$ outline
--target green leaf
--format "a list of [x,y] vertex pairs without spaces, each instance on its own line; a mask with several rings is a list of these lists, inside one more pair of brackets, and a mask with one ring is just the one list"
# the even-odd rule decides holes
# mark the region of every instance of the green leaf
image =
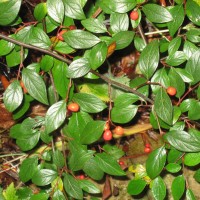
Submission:
[[47,94],[46,87],[44,82],[42,78],[35,72],[29,69],[25,68],[23,68],[22,73],[22,80],[25,86],[25,87],[30,95],[37,100],[44,104],[48,105]]
[[62,124],[64,121],[66,117],[66,102],[63,100],[60,101],[52,105],[47,111],[45,118],[45,129],[46,133],[50,133],[55,130],[59,128]]
[[103,64],[107,56],[107,50],[108,50],[107,46],[105,42],[101,42],[99,43],[92,48],[89,54],[89,58],[88,58],[91,68],[95,70]]
[[168,48],[168,53],[173,55],[176,51],[178,51],[179,48],[181,44],[181,37],[178,37],[174,38],[174,39],[170,41]]
[[90,144],[94,142],[98,141],[102,134],[104,129],[105,123],[105,121],[90,121],[90,123],[89,121],[83,130],[82,134],[81,132],[80,140],[81,144]]
[[54,64],[54,66],[52,70],[52,73],[54,81],[55,86],[58,93],[63,99],[66,98],[67,93],[70,81],[67,77],[67,64],[63,62],[59,61],[56,60]]
[[0,39],[0,56],[3,56],[8,54],[12,51],[15,46],[13,43],[7,41],[2,39],[1,41]]
[[11,183],[10,184],[3,193],[3,195],[5,198],[5,200],[19,200],[18,196],[16,194],[16,188],[14,187],[14,183],[13,182]]
[[187,166],[195,166],[199,164],[200,162],[200,152],[196,152],[198,153],[189,153],[185,154],[184,159],[184,164]]
[[49,49],[51,45],[51,42],[47,34],[41,29],[37,27],[33,27],[31,30],[29,41],[29,45],[30,43],[31,45],[46,49]]
[[164,200],[166,196],[166,186],[162,178],[160,177],[158,177],[154,179],[152,183],[152,189],[151,187],[152,194],[155,200]]
[[142,179],[139,179],[135,180],[131,180],[128,184],[127,190],[128,194],[133,195],[137,195],[141,193],[144,189],[146,185],[146,181]]
[[171,173],[176,173],[180,171],[181,170],[181,166],[179,164],[175,163],[170,163],[166,165],[166,170]]
[[56,190],[53,195],[53,196],[52,200],[65,200],[66,199],[63,193],[64,192],[59,191],[61,190]]
[[75,60],[71,63],[67,69],[67,76],[70,78],[78,78],[83,76],[87,74],[90,70],[90,65],[88,59],[84,58],[78,58],[80,59]]
[[75,52],[75,50],[69,46],[66,42],[58,41],[54,47],[54,50],[60,53],[65,54],[69,54]]
[[166,160],[166,151],[164,146],[161,147],[151,152],[146,162],[146,169],[148,176],[152,179],[156,178],[161,172],[163,170]]
[[90,113],[96,113],[100,112],[106,108],[105,102],[104,104],[99,98],[94,95],[85,93],[77,93],[75,94],[74,95],[72,101],[73,99],[73,101],[78,103],[79,104],[82,111]]
[[180,98],[184,93],[185,91],[185,83],[184,83],[182,78],[180,76],[176,71],[174,67],[173,69],[171,66],[169,73],[168,74],[170,81],[170,86],[175,87],[177,92],[176,95],[176,97]]
[[174,199],[175,200],[179,200],[182,196],[185,190],[185,180],[183,176],[184,175],[180,175],[180,176],[175,177],[174,181],[173,179],[171,190],[172,190],[172,195]]
[[116,176],[123,176],[127,174],[121,169],[121,168],[118,163],[111,155],[104,153],[98,153],[96,154],[95,155],[94,161],[95,160],[97,162],[99,166],[105,173]]
[[184,52],[187,59],[188,60],[198,49],[197,45],[196,47],[195,44],[192,43],[186,40],[184,43],[183,52]]
[[101,190],[92,182],[88,180],[79,180],[79,184],[82,189],[87,192],[92,194],[96,194],[101,193]]
[[7,25],[11,24],[16,18],[19,12],[21,5],[22,1],[20,0],[11,0],[7,1],[1,1],[0,4],[0,25],[4,26]]
[[157,115],[165,122],[170,125],[172,124],[173,114],[173,109],[171,101],[165,90],[162,88],[160,88],[157,93],[155,98],[154,105],[154,109]]
[[47,0],[46,6],[47,4],[47,10],[48,14],[52,19],[61,24],[62,24],[65,12],[64,14],[64,6],[62,0],[55,0],[57,1],[51,0]]
[[133,42],[134,32],[132,31],[123,31],[116,33],[112,38],[112,42],[116,42],[116,50],[124,49],[126,47],[131,44],[132,40]]
[[107,144],[103,146],[104,151],[109,154],[113,156],[115,159],[119,159],[120,158],[125,154],[123,150],[114,145]]
[[187,39],[194,43],[199,43],[200,41],[200,29],[194,28],[193,28],[189,30],[186,34]]
[[183,101],[182,102],[180,105],[181,110],[183,113],[188,111],[193,107],[194,109],[193,105],[197,102],[196,101],[195,99],[186,99]]
[[88,161],[87,159],[87,163],[86,161],[83,167],[83,171],[90,177],[95,180],[101,180],[103,178],[104,174],[103,170],[101,170],[98,164],[95,160],[94,157],[91,157]]
[[64,187],[67,194],[72,197],[76,199],[83,199],[83,192],[78,182],[74,177],[69,174],[65,174],[64,177]]
[[82,20],[81,23],[83,26],[84,27],[89,31],[95,33],[103,33],[107,32],[107,29],[103,22],[101,20],[93,18],[87,18],[89,19]]
[[[168,74],[166,68],[160,68],[162,69],[158,69],[155,73],[151,79],[151,82],[154,82],[159,83],[165,87],[168,87],[170,84],[170,82]],[[160,87],[160,86],[155,85],[151,85],[151,87],[153,91],[155,94],[159,91]]]
[[67,0],[63,0],[64,5],[65,9],[65,15],[71,18],[76,19],[80,19],[78,20],[85,19],[85,15],[82,8],[81,1]]
[[164,137],[172,146],[178,150],[185,152],[196,152],[200,151],[200,141],[198,141],[198,139],[192,135],[184,131],[171,131],[167,133],[166,133]]
[[42,170],[38,170],[34,175],[32,179],[32,182],[38,186],[43,186],[48,185],[58,176],[57,172],[50,169],[40,169]]
[[141,52],[143,51],[143,50],[146,46],[145,42],[144,41],[141,37],[135,36],[134,39],[134,45],[137,50]]
[[107,9],[112,11],[114,12],[121,13],[125,13],[129,11],[135,7],[136,3],[136,2],[131,1],[133,0],[120,0],[116,1],[110,0],[104,0],[100,1],[100,7],[104,6],[103,5],[104,3]]
[[195,101],[191,104],[190,109],[188,113],[188,118],[192,120],[196,120],[200,119],[200,102],[196,101]]
[[133,118],[136,114],[138,109],[138,106],[134,105],[129,105],[127,106],[122,108],[121,106],[119,107],[115,107],[115,105],[111,111],[111,118],[113,122],[120,123],[126,123],[133,119]]
[[145,47],[140,56],[138,66],[140,70],[145,76],[148,80],[151,77],[156,70],[158,66],[159,60],[159,45],[157,40],[154,40]]
[[22,163],[20,167],[19,176],[21,181],[26,182],[30,180],[33,176],[37,170],[38,160],[38,159],[35,155],[34,157],[26,158]]
[[33,194],[32,190],[28,187],[20,187],[17,191],[17,193],[16,193],[19,199],[24,200],[29,200],[30,198]]
[[200,26],[200,14],[199,9],[200,11],[200,5],[194,1],[192,0],[187,0],[186,5],[186,13],[189,19],[195,24],[199,26]]
[[158,23],[162,23],[169,22],[173,20],[173,18],[169,11],[165,8],[161,6],[154,4],[150,4],[150,3],[143,6],[142,10],[145,14],[148,19],[152,22]]
[[54,59],[52,56],[46,55],[44,56],[43,56],[40,62],[40,66],[42,70],[46,72],[51,71],[49,70],[53,67]]
[[192,83],[193,84],[195,84],[200,81],[200,75],[199,77],[200,72],[200,68],[198,67],[200,64],[200,50],[199,50],[195,52],[189,59],[186,65],[186,68],[185,68],[188,73],[191,74],[194,80]]
[[177,51],[173,54],[171,54],[167,57],[166,62],[168,65],[174,66],[178,66],[185,62],[186,61],[186,57],[184,52],[182,51]]
[[195,172],[194,177],[194,178],[199,184],[200,182],[200,169],[199,169]]
[[179,73],[179,75],[182,79],[184,82],[189,83],[193,81],[193,79],[192,75],[185,71],[187,70],[180,68],[174,68],[174,70],[175,70],[178,75]]
[[60,168],[62,168],[63,167],[65,163],[65,159],[62,153],[60,152],[62,151],[56,150],[53,152],[52,159],[53,157],[53,163]]
[[186,192],[186,199],[189,200],[196,200],[196,199],[191,189],[187,189]]
[[22,89],[20,85],[19,81],[16,80],[12,82],[8,87],[4,93],[3,98],[4,104],[6,108],[9,112],[12,112],[18,108],[21,104],[23,99],[23,94]]
[[33,194],[35,195],[31,196],[30,200],[48,200],[49,198],[49,194],[45,193],[39,193],[37,194]]
[[173,18],[173,20],[169,22],[168,22],[167,26],[168,24],[168,28],[171,36],[175,36],[174,35],[182,24],[184,20],[184,12],[183,5],[181,4],[176,6],[175,6],[170,9],[169,10],[169,11],[171,14]]
[[94,35],[89,32],[81,30],[72,30],[63,34],[63,37],[66,42],[72,47],[76,49],[86,49],[94,46],[101,41],[100,40],[100,39]]
[[118,13],[111,13],[110,18],[110,25],[112,32],[117,33],[123,31],[127,31],[129,26],[129,19],[127,13],[122,14]]
[[40,3],[36,5],[34,9],[34,16],[36,20],[40,22],[41,21],[44,19],[47,13],[47,8],[46,3]]

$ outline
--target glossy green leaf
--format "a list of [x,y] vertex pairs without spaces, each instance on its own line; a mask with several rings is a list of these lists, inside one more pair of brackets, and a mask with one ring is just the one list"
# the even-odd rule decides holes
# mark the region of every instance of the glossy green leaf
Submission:
[[107,144],[103,146],[104,151],[109,154],[113,156],[115,159],[119,159],[120,158],[125,154],[123,150],[118,147],[114,145]]
[[166,165],[166,170],[171,173],[176,173],[180,171],[181,170],[181,166],[179,164],[175,163],[170,163]]
[[74,177],[69,174],[65,174],[64,177],[64,187],[67,194],[72,197],[76,199],[83,199],[83,192],[78,182]]
[[83,167],[83,171],[90,177],[95,180],[101,180],[103,178],[104,174],[103,170],[100,168],[98,162],[95,161],[94,157],[91,157],[88,161],[87,159],[87,163],[86,161]]
[[200,119],[200,102],[196,101],[194,101],[191,105],[190,109],[188,113],[188,118],[192,120],[196,120]]
[[193,0],[187,0],[186,5],[186,13],[189,19],[195,24],[199,26],[200,26],[200,14],[199,9],[200,11],[200,5],[196,2]]
[[146,46],[145,42],[144,41],[141,37],[135,36],[134,39],[134,45],[137,50],[141,52],[142,50],[143,52],[143,50]]
[[187,189],[186,192],[186,199],[189,200],[196,200],[196,199],[191,189]]
[[171,131],[167,133],[166,132],[165,137],[170,144],[175,148],[178,150],[186,152],[196,152],[200,151],[200,140],[197,138],[188,133],[184,131]]
[[138,106],[134,105],[129,105],[127,106],[122,108],[121,106],[119,107],[115,107],[115,105],[111,111],[111,118],[113,122],[120,123],[126,123],[133,119],[133,118],[136,114],[138,109]]
[[170,68],[170,70],[168,74],[170,81],[170,86],[175,87],[177,91],[176,96],[179,98],[184,94],[185,90],[185,83],[184,83],[182,78],[180,76],[176,71],[174,68]]
[[120,108],[120,107],[123,108],[128,106],[132,104],[133,103],[134,103],[139,100],[139,97],[134,94],[130,93],[125,93],[120,95],[116,98],[115,98],[114,102],[114,106]]
[[6,108],[9,112],[12,112],[18,108],[21,104],[23,99],[23,94],[22,89],[20,85],[19,81],[16,80],[12,82],[8,87],[4,93],[3,98],[4,104]]
[[173,18],[173,20],[169,22],[168,23],[168,28],[171,36],[175,36],[174,35],[180,27],[182,24],[184,20],[184,12],[183,5],[181,4],[176,6],[175,6],[170,9],[169,10],[169,11],[171,14]]
[[105,42],[101,42],[99,43],[92,48],[89,54],[89,58],[88,58],[91,68],[95,70],[103,64],[107,56],[107,52],[108,50],[107,46]]
[[199,43],[200,41],[200,29],[194,28],[193,28],[189,30],[186,34],[187,39],[192,42],[195,43]]
[[34,17],[35,17],[37,21],[42,21],[45,17],[47,13],[47,8],[46,3],[40,3],[36,5],[34,9]]
[[183,152],[181,152],[174,148],[171,148],[168,153],[167,158],[167,162],[170,163],[175,163],[175,162],[179,164],[183,163],[182,162],[180,158],[183,156]]
[[48,14],[52,19],[61,24],[62,24],[65,12],[64,14],[64,5],[62,0],[55,0],[57,1],[51,0],[47,0],[46,6],[47,4],[47,10]]
[[188,60],[198,49],[197,45],[196,47],[195,44],[192,43],[186,40],[184,43],[183,52],[184,52],[187,59]]
[[11,0],[7,1],[0,1],[0,25],[4,26],[7,25],[11,24],[16,18],[19,12],[21,6],[22,0]]
[[128,183],[128,185],[127,190],[128,194],[133,195],[137,195],[141,193],[144,189],[146,185],[146,183],[143,179],[139,179],[135,180],[136,179],[132,180]]
[[154,109],[157,115],[165,122],[170,125],[172,124],[173,113],[173,109],[171,101],[165,90],[162,88],[160,88],[157,93],[155,98],[154,105]]
[[173,55],[176,51],[178,51],[179,48],[181,44],[181,37],[178,37],[174,38],[174,39],[170,41],[168,48],[168,53]]
[[89,31],[95,33],[103,33],[107,32],[107,29],[103,22],[101,20],[93,18],[87,18],[89,19],[82,20],[81,23],[85,29],[86,28]]
[[101,191],[92,181],[86,180],[79,180],[79,184],[82,189],[87,192],[91,194],[96,194],[101,193]]
[[174,66],[178,66],[185,62],[186,61],[186,57],[184,52],[182,51],[177,51],[173,54],[171,54],[167,57],[166,62],[168,65]]
[[199,77],[200,69],[198,66],[200,65],[200,50],[199,50],[197,51],[191,56],[186,65],[186,71],[193,76],[194,82],[193,80],[192,84],[198,83],[196,82],[200,81],[200,75]]
[[32,28],[30,36],[29,42],[31,45],[46,49],[49,49],[51,45],[51,42],[47,34],[41,29],[37,27],[33,27],[35,28]]
[[73,101],[78,103],[79,104],[82,111],[90,113],[96,113],[100,112],[106,108],[106,104],[97,97],[95,95],[84,93],[75,93],[73,97]]
[[42,170],[38,170],[34,175],[32,178],[32,182],[38,186],[44,186],[48,185],[58,176],[57,172],[50,169],[40,169]]
[[29,157],[31,158],[27,158],[24,160],[23,161],[20,167],[19,176],[21,181],[26,182],[30,180],[33,176],[36,171],[37,171],[38,159],[37,157]]
[[81,144],[90,144],[94,142],[98,141],[98,140],[101,136],[103,132],[105,124],[105,121],[91,121],[89,122],[88,122],[83,130],[83,132],[81,134],[81,140],[80,138]]
[[185,180],[183,176],[184,175],[180,175],[176,177],[175,177],[174,181],[173,179],[171,190],[172,190],[172,195],[174,199],[174,200],[178,200],[182,197],[185,190]]
[[85,15],[82,8],[81,1],[67,0],[63,0],[64,5],[65,9],[65,15],[71,18],[76,19],[85,19]]
[[52,73],[54,81],[55,86],[58,93],[62,98],[65,98],[67,94],[68,88],[70,81],[67,77],[67,67],[68,67],[66,63],[59,61],[56,60],[54,64],[54,66],[52,70]]
[[65,160],[65,159],[62,153],[60,152],[62,151],[56,150],[53,152],[52,159],[53,157],[53,163],[60,168],[64,166]]
[[56,190],[58,191],[55,191],[53,195],[52,200],[65,200],[65,196],[64,196],[63,192],[60,191],[60,190]]
[[179,75],[182,79],[183,81],[188,83],[193,82],[193,78],[191,74],[188,73],[185,69],[179,68],[174,68],[174,70],[178,73],[176,74],[180,74]]
[[116,42],[116,50],[124,49],[126,47],[133,41],[134,33],[133,31],[123,31],[116,33],[112,38],[112,42]]
[[0,56],[3,56],[8,54],[12,51],[15,46],[13,43],[7,41],[2,39],[1,41],[0,39]]
[[26,27],[25,27],[18,31],[16,35],[15,35],[17,40],[19,40],[25,43],[29,43],[31,38],[31,34],[34,27],[32,26],[28,26]]
[[74,52],[76,51],[65,42],[59,41],[58,40],[58,44],[57,42],[55,46],[54,45],[54,50],[60,53],[65,54],[69,54]]
[[143,6],[142,10],[150,21],[153,22],[158,23],[162,23],[169,22],[173,20],[173,18],[169,11],[165,8],[156,4],[150,4],[150,3]]
[[159,45],[157,40],[154,40],[145,47],[140,56],[138,66],[143,75],[148,79],[152,76],[156,69],[157,69],[159,61]]
[[35,195],[31,196],[30,200],[48,200],[49,198],[49,194],[45,193],[39,193],[37,194],[33,194]]
[[199,183],[200,183],[200,169],[198,169],[195,173],[193,177],[194,177],[195,180]]
[[166,196],[166,186],[162,178],[160,177],[158,177],[154,179],[152,183],[152,189],[151,187],[152,194],[155,200],[164,200]]
[[156,178],[161,172],[163,169],[165,165],[166,159],[166,151],[164,146],[161,147],[151,152],[146,162],[146,169],[148,176],[152,179]]
[[16,193],[19,199],[26,200],[24,199],[29,199],[33,194],[32,190],[28,187],[20,187],[17,191],[17,193]]
[[50,133],[55,130],[59,128],[62,124],[64,121],[66,117],[66,102],[62,100],[52,105],[47,111],[45,118],[45,129],[46,133]]
[[187,99],[183,101],[182,102],[180,105],[181,110],[182,112],[186,112],[190,110],[192,107],[194,103],[195,105],[196,100],[194,99]]
[[90,65],[88,59],[84,58],[80,58],[76,60],[75,60],[71,63],[67,69],[67,76],[70,78],[78,78],[83,76],[88,73],[90,69]]
[[13,182],[11,183],[9,184],[11,185],[8,185],[5,191],[4,191],[2,200],[18,200],[18,196],[16,194],[16,189]]
[[66,42],[73,48],[78,49],[86,49],[94,46],[101,41],[100,40],[100,39],[91,33],[86,31],[80,30],[72,30],[63,34],[63,37]]
[[46,87],[44,82],[42,78],[35,72],[29,69],[25,68],[22,71],[22,80],[24,84],[25,87],[30,95],[34,98],[42,103],[47,104],[48,106],[47,94]]
[[53,64],[54,58],[48,55],[44,55],[46,56],[43,56],[40,62],[40,66],[43,71],[47,72],[52,68],[54,63]]
[[127,31],[129,26],[129,19],[127,14],[126,13],[122,14],[118,13],[111,13],[110,18],[110,24],[111,30],[115,33],[123,31]]
[[97,162],[99,166],[105,173],[116,176],[123,176],[127,174],[121,169],[121,168],[118,163],[111,155],[104,153],[98,153],[96,154],[95,155],[94,161],[95,160]]
[[195,166],[199,164],[200,162],[200,152],[196,152],[198,153],[189,153],[185,154],[184,159],[184,164],[187,166]]

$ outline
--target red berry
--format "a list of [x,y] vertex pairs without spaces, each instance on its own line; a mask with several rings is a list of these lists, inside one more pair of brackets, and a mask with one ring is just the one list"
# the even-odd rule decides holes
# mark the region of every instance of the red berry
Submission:
[[57,38],[61,41],[64,41],[63,35],[66,31],[67,33],[67,30],[63,30],[57,34]]
[[77,103],[71,103],[67,106],[68,110],[69,110],[73,112],[78,112],[80,107],[79,106]]
[[76,178],[81,180],[85,179],[85,175],[83,174],[76,176]]
[[125,163],[123,161],[119,161],[119,165],[125,165]]
[[69,28],[69,30],[74,30],[78,28],[74,25],[70,25]]
[[176,92],[176,90],[177,89],[171,86],[170,85],[167,89],[167,93],[172,96],[176,95],[177,90]]
[[130,14],[130,16],[131,20],[132,20],[136,21],[139,17],[139,13],[136,11],[132,11]]
[[145,153],[150,153],[151,152],[151,148],[147,147],[145,147],[144,150]]
[[110,141],[112,138],[112,132],[109,130],[105,130],[103,134],[103,139],[106,141]]
[[145,147],[150,148],[151,147],[149,143],[147,143],[146,142]]
[[124,133],[124,129],[120,126],[116,126],[116,127],[113,132],[117,135],[123,135]]

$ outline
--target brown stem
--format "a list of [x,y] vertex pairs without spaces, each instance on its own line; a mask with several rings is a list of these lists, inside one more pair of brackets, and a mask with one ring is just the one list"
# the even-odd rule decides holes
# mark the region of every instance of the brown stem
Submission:
[[144,33],[143,29],[140,23],[138,26],[138,30],[140,34],[140,35],[142,38],[145,44],[146,45],[147,45],[147,41],[145,36]]

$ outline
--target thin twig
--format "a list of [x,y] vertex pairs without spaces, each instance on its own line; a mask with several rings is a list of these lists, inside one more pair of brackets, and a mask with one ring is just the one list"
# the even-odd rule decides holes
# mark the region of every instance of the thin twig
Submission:
[[142,27],[140,23],[138,26],[138,30],[140,34],[140,35],[142,38],[145,44],[146,45],[147,45],[147,41]]

